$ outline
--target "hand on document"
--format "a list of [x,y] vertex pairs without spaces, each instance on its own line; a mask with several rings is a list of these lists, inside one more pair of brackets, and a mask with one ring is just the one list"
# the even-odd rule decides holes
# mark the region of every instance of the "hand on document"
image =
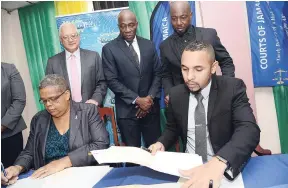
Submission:
[[[210,160],[210,161],[203,165],[187,170],[181,170],[179,171],[182,176],[190,178],[189,179],[182,187],[182,188],[195,187],[200,188],[204,188],[211,187],[216,188],[220,187],[221,180],[222,180],[224,176],[224,172],[226,168],[226,164],[225,164],[214,157]],[[212,179],[211,185],[209,185],[209,184]]]
[[155,155],[157,151],[165,151],[165,149],[164,145],[160,142],[156,142],[156,143],[151,145],[149,148],[150,152],[151,150],[152,155]]
[[179,169],[187,170],[193,168],[197,166],[202,165],[202,159],[199,155],[184,153],[169,152],[159,151],[154,155],[140,148],[134,147],[115,146],[111,146],[110,148],[102,150],[95,150],[91,152],[99,164],[108,163],[117,163],[126,162],[133,163],[148,167],[154,170],[165,173],[177,176],[182,176],[179,173]]

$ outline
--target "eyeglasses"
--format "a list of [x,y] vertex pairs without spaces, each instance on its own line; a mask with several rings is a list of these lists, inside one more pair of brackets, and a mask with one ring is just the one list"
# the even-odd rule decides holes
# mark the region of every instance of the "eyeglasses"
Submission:
[[64,92],[59,95],[55,97],[50,98],[45,100],[41,99],[39,101],[40,103],[46,105],[47,103],[48,102],[53,104],[58,103],[59,103],[59,100],[58,100],[67,90],[64,91]]
[[70,39],[74,40],[80,35],[78,33],[74,33],[74,34],[62,36],[62,39],[66,41],[68,41]]

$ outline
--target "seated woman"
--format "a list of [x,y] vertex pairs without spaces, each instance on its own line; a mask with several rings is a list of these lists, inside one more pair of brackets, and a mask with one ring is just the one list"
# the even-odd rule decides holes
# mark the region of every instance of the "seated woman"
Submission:
[[52,74],[46,76],[40,83],[39,87],[40,95],[40,102],[44,104],[46,109],[37,113],[31,121],[30,132],[26,147],[15,161],[14,166],[11,166],[6,169],[7,176],[1,175],[1,183],[6,185],[15,183],[19,174],[32,168],[36,170],[32,175],[32,178],[42,178],[63,170],[70,167],[85,166],[91,165],[96,162],[92,156],[87,154],[92,150],[105,149],[109,147],[109,142],[108,133],[98,113],[96,105],[91,104],[79,103],[70,100],[70,93],[69,88],[65,80],[62,76]]

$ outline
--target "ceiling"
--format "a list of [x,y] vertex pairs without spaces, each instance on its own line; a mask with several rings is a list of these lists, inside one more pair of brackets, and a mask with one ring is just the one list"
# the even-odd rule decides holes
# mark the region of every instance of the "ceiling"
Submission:
[[1,1],[1,9],[3,9],[7,11],[8,13],[12,12],[12,11],[25,6],[37,3],[38,2],[40,1]]

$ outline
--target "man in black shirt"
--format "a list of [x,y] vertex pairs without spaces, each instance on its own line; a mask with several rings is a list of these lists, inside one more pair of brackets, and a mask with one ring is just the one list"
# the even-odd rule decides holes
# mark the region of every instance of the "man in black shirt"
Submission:
[[211,44],[214,48],[216,60],[218,61],[223,75],[234,77],[236,75],[234,74],[235,68],[232,59],[227,51],[223,45],[222,45],[215,29],[195,27],[196,26],[191,25],[192,13],[188,2],[175,1],[170,3],[170,9],[171,23],[173,27],[175,32],[169,37],[161,43],[160,48],[161,57],[162,65],[162,83],[164,88],[165,96],[165,102],[167,106],[169,99],[169,91],[171,87],[184,83],[182,76],[181,69],[181,56],[183,51],[187,44],[191,42],[196,40],[200,41],[204,41]]

